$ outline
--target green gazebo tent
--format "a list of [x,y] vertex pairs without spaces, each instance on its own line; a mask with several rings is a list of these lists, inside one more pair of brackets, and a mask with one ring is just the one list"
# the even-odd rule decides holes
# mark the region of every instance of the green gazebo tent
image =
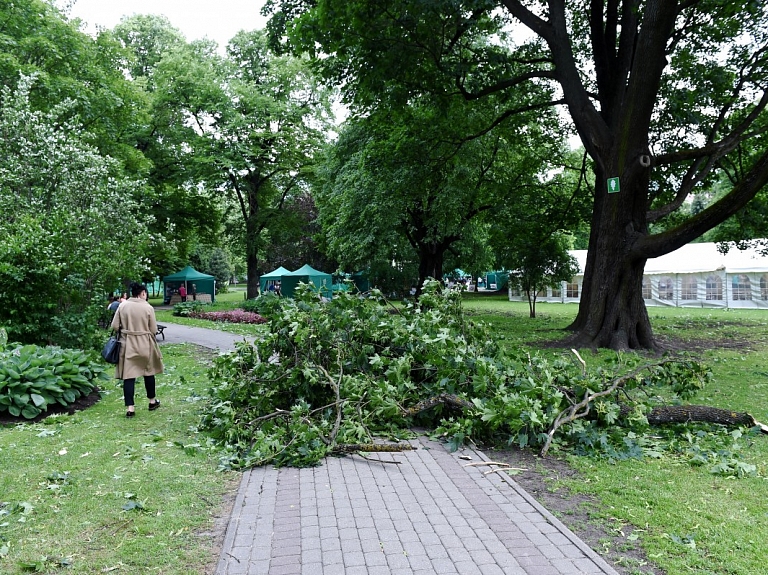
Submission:
[[297,270],[288,273],[281,276],[281,294],[284,296],[293,297],[295,290],[299,283],[311,284],[318,293],[327,298],[332,298],[332,286],[333,280],[331,274],[326,273],[316,270],[307,264]]
[[280,267],[266,274],[260,275],[260,292],[265,293],[268,289],[269,286],[281,281],[281,276],[286,275],[292,273],[281,265]]
[[[188,301],[191,301],[192,289],[193,283],[197,296],[208,294],[210,298],[211,303],[215,301],[215,276],[201,273],[190,266],[188,266],[180,271],[164,277],[163,280],[165,287],[165,295],[164,299],[165,303],[169,303],[174,292],[183,285],[188,293]],[[203,299],[207,301],[209,299],[206,295]]]

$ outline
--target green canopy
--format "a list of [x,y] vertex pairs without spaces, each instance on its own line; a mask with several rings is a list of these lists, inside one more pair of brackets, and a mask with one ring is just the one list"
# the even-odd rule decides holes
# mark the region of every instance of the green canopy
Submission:
[[292,273],[281,265],[280,267],[266,274],[260,275],[260,292],[265,293],[270,285],[273,285],[281,280],[281,276],[286,275]]
[[296,287],[301,283],[309,284],[321,295],[328,298],[332,298],[332,286],[333,280],[331,274],[326,273],[316,270],[307,264],[297,270],[288,273],[281,276],[281,294],[284,296],[293,297]]
[[[189,265],[180,271],[164,277],[163,280],[165,287],[165,303],[170,302],[172,296],[182,285],[186,289],[188,296],[196,295],[209,294],[211,303],[215,301],[215,276],[199,272]],[[193,298],[188,297],[188,301]]]

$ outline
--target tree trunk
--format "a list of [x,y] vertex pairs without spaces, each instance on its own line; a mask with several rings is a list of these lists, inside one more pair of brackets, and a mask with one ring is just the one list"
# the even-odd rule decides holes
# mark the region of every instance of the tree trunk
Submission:
[[[647,232],[645,199],[647,195],[648,177],[635,163],[623,171],[596,168],[596,193],[588,255],[580,297],[579,312],[569,329],[575,332],[567,341],[568,347],[609,348],[616,350],[659,349],[654,339],[646,307],[642,295],[642,278],[647,258],[633,248],[637,240]],[[621,175],[618,192],[608,193],[607,178]],[[615,159],[611,164],[619,165]]]
[[423,284],[428,278],[432,278],[441,281],[443,274],[443,265],[444,255],[446,247],[441,244],[430,243],[419,245],[419,282],[417,286],[416,296],[418,297],[421,293]]
[[258,261],[258,239],[259,233],[256,214],[251,214],[246,223],[246,251],[247,279],[246,298],[251,299],[258,297],[259,284]]
[[529,305],[529,318],[536,318],[535,304],[536,306],[536,291],[526,290],[525,294],[526,293]]

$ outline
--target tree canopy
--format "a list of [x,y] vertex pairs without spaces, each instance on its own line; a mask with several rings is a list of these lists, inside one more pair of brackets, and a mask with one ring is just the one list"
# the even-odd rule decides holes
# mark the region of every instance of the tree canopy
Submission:
[[118,162],[104,157],[81,138],[82,127],[66,117],[73,102],[66,101],[46,113],[31,109],[30,92],[34,78],[22,76],[15,92],[4,86],[0,99],[0,151],[4,160],[0,170],[0,234],[4,238],[0,246],[0,291],[4,304],[0,309],[0,323],[8,327],[9,336],[15,341],[79,347],[92,338],[103,307],[103,294],[123,277],[142,277],[146,262],[134,256],[143,252],[149,240],[146,221],[130,198],[143,184],[124,175]]
[[[570,344],[622,348],[656,348],[641,292],[644,263],[692,241],[746,207],[768,181],[768,151],[764,136],[768,42],[766,7],[751,0],[666,0],[540,1],[536,0],[396,2],[322,0],[303,2],[273,0],[266,7],[274,16],[270,23],[273,42],[287,36],[293,49],[310,53],[325,77],[341,86],[351,107],[363,112],[377,106],[402,107],[420,93],[478,101],[488,97],[509,96],[509,103],[496,120],[544,106],[563,105],[592,162],[596,186],[588,258],[579,312]],[[724,170],[729,176],[729,192],[695,216],[670,218],[683,212],[693,193],[711,184]],[[618,178],[620,193],[609,193],[607,179]],[[556,98],[538,98],[543,94],[556,94]],[[532,94],[525,104],[520,94]],[[530,90],[543,85],[551,90]]]

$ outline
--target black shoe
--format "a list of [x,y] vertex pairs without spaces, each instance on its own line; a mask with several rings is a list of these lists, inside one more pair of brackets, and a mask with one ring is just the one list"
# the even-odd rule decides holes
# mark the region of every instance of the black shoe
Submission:
[[127,411],[126,413],[126,417],[130,418],[135,416],[135,411]]
[[156,399],[154,403],[149,403],[149,408],[148,406],[149,411],[153,411],[159,408],[160,406],[160,401]]

